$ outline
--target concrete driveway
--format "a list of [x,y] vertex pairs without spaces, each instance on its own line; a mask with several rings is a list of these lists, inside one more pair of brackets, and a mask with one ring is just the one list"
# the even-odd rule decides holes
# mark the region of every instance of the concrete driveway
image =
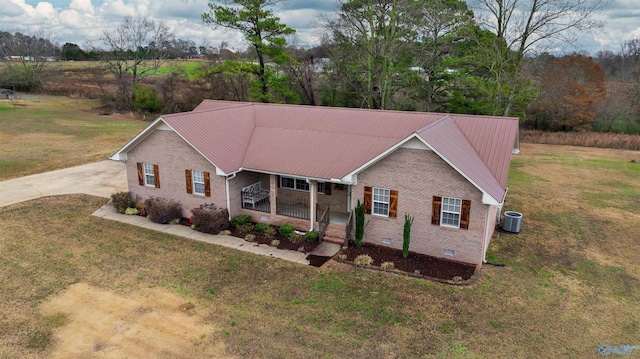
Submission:
[[45,196],[81,193],[109,198],[113,193],[127,190],[126,177],[124,163],[115,161],[106,160],[100,162],[43,173],[28,176],[0,182],[0,207]]

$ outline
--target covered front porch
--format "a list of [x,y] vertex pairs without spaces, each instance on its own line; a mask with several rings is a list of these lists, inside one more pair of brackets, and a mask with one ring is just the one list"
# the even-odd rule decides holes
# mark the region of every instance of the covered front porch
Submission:
[[304,231],[311,230],[318,231],[321,236],[326,236],[337,241],[344,241],[350,232],[351,212],[349,207],[350,199],[350,185],[320,181],[308,179],[297,178],[267,174],[252,173],[252,176],[247,174],[242,179],[243,185],[239,190],[239,200],[242,213],[250,214],[258,222],[268,223],[278,225],[289,223]]

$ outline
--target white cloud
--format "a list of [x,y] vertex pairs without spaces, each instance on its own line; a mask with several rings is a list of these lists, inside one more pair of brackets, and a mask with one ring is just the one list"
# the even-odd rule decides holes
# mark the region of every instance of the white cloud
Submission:
[[112,2],[104,1],[102,7],[105,13],[111,16],[115,15],[116,16],[126,17],[127,16],[137,16],[134,6],[130,4],[126,4],[121,0],[117,0]]
[[95,14],[95,11],[93,6],[91,2],[91,0],[71,0],[70,2],[69,9],[76,10],[81,13],[83,13],[86,15],[91,15]]
[[0,19],[6,16],[11,17],[18,16],[24,13],[25,9],[27,6],[23,0],[9,0],[9,3],[2,6],[0,6]]
[[34,9],[32,14],[32,18],[37,19],[54,20],[57,16],[57,12],[54,8],[52,4],[48,2],[39,2]]

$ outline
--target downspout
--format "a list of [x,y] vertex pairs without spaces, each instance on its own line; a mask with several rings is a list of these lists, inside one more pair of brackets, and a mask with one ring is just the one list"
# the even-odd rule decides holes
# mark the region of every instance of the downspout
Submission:
[[483,263],[487,263],[486,257],[487,245],[489,234],[489,222],[491,214],[490,215],[490,210],[488,210],[487,213],[485,225],[485,233],[483,243],[483,257],[482,261]]
[[[485,237],[483,245],[483,263],[487,263],[486,256],[487,249],[488,245],[487,245],[489,229],[488,222],[489,224],[490,215],[490,211],[487,211],[487,215],[485,233]],[[505,187],[505,192],[502,199],[501,203],[498,208],[496,219],[496,228],[499,224],[499,220],[501,217],[501,213],[504,206],[504,204],[508,190],[508,187]]]
[[315,213],[314,197],[315,187],[312,181],[308,179],[306,179],[306,181],[309,185],[310,189],[310,227],[309,231],[314,231]]
[[231,176],[227,176],[226,179],[226,204],[228,212],[229,218],[230,221],[231,219],[230,201],[230,197],[229,182],[230,180],[236,177],[237,173],[238,172],[234,172]]

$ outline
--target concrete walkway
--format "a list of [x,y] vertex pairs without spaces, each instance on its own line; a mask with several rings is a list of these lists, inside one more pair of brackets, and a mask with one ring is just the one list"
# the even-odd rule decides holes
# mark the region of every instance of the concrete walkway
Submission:
[[[0,182],[0,207],[46,196],[81,193],[109,198],[111,194],[127,190],[125,169],[123,162],[111,161],[103,161],[39,174]],[[281,250],[265,245],[257,245],[232,236],[211,235],[202,233],[181,225],[163,225],[154,223],[146,218],[138,216],[130,216],[117,213],[109,202],[92,214],[96,216],[137,226],[205,242],[224,246],[251,253],[269,256],[308,265],[307,254],[288,250]],[[311,254],[322,256],[334,256],[340,249],[339,245],[331,243],[323,242]]]
[[340,249],[340,245],[334,243],[322,242],[312,253],[303,253],[291,250],[281,250],[267,245],[248,242],[236,237],[224,235],[212,235],[193,230],[187,226],[177,225],[168,225],[155,223],[144,217],[133,215],[127,215],[116,212],[111,203],[109,202],[94,212],[92,215],[103,218],[129,224],[156,231],[170,234],[208,243],[227,247],[255,254],[268,256],[306,265],[310,263],[306,258],[308,254],[331,257],[335,255]]

